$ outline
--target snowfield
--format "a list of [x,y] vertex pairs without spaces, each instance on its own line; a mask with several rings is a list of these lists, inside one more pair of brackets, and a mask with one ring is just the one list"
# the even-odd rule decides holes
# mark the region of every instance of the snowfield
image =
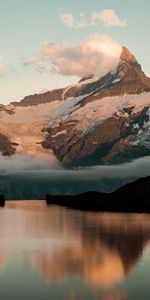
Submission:
[[[42,132],[43,128],[50,127],[57,127],[59,123],[65,120],[69,122],[76,121],[75,125],[77,130],[82,130],[86,134],[92,130],[96,125],[101,123],[108,118],[114,115],[117,116],[121,115],[127,118],[129,114],[123,111],[124,108],[134,107],[132,113],[138,113],[145,107],[150,107],[150,93],[145,93],[137,95],[125,95],[121,97],[107,97],[87,103],[85,106],[81,106],[82,103],[90,94],[74,98],[69,98],[62,101],[56,101],[49,103],[26,107],[20,106],[15,107],[11,105],[7,107],[15,112],[11,115],[4,111],[0,111],[0,132],[10,138],[12,142],[18,143],[17,152],[20,153],[25,152],[29,153],[46,152],[50,153],[50,150],[44,150],[40,143],[45,139],[45,133]],[[150,148],[150,108],[148,111],[149,121],[143,125],[144,134],[141,138],[142,131],[141,133],[139,129],[139,138],[134,142],[138,143],[140,142]],[[56,136],[60,134],[68,134],[64,131],[56,133]]]

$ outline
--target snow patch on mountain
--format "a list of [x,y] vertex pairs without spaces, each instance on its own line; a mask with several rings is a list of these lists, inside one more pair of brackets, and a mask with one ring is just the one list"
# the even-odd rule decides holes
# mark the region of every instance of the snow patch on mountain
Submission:
[[129,117],[127,113],[123,111],[126,108],[134,107],[132,113],[137,113],[141,111],[145,107],[146,107],[150,106],[150,93],[142,93],[144,94],[136,95],[125,95],[121,97],[107,97],[87,103],[84,107],[80,107],[79,109],[72,113],[69,119],[72,118],[70,119],[78,120],[77,126],[85,130],[85,129],[89,127],[89,124],[94,123],[98,120],[102,122],[108,118],[118,114],[119,117],[119,113],[120,114],[125,117]]
[[113,80],[112,83],[115,84],[120,82],[121,80],[121,78],[117,78]]
[[59,106],[57,108],[49,117],[49,122],[50,122],[54,121],[58,119],[60,120],[65,118],[71,114],[71,113],[79,108],[81,104],[81,101],[85,99],[84,98],[88,97],[91,94],[86,94],[83,96],[81,96],[73,98],[69,98],[64,101],[60,102],[62,103],[59,102]]

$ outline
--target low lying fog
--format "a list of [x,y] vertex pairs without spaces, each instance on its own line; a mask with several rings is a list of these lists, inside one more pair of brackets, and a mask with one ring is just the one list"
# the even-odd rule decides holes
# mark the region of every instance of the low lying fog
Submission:
[[9,199],[44,199],[47,193],[58,194],[75,194],[90,190],[95,190],[105,192],[110,192],[127,183],[141,177],[150,175],[150,157],[146,157],[141,159],[135,160],[133,162],[115,166],[98,166],[69,170],[63,168],[55,161],[49,157],[21,155],[11,157],[11,158],[0,156],[0,193],[5,195]]

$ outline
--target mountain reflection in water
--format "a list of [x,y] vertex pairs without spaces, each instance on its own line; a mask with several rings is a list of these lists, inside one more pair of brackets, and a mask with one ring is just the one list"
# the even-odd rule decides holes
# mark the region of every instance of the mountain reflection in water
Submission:
[[[86,299],[119,300],[127,299],[126,290],[124,284],[134,272],[143,254],[143,252],[149,242],[150,234],[150,216],[142,214],[121,214],[99,213],[82,212],[70,210],[65,208],[53,206],[47,207],[43,201],[20,202],[7,202],[5,208],[0,210],[0,279],[3,279],[3,273],[8,272],[8,276],[7,287],[11,282],[10,270],[12,267],[12,262],[15,261],[18,268],[16,274],[18,281],[26,280],[25,277],[27,265],[32,279],[35,283],[36,279],[42,284],[41,291],[48,289],[44,299],[49,299],[50,295],[53,299],[57,298],[55,294],[61,286],[62,292],[58,299]],[[40,299],[38,295],[38,287],[36,298]],[[1,282],[0,284],[0,297],[1,295]]]

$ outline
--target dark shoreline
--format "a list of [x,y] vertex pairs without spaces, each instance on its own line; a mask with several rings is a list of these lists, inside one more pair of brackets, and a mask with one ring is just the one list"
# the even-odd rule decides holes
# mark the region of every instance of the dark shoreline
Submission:
[[[93,191],[84,193],[77,195],[46,195],[45,199],[47,205],[53,205],[62,206],[76,210],[87,211],[104,212],[104,211],[108,212],[137,213],[150,213],[150,176],[138,179],[136,182],[130,183],[111,193],[102,193]],[[4,195],[0,195],[0,206],[4,208],[6,200]],[[29,200],[23,200],[26,201],[31,201]]]
[[53,196],[47,195],[46,197],[46,201],[47,205],[53,205],[62,206],[73,209],[85,211],[113,212],[128,212],[150,213],[150,200],[149,198],[145,198],[143,199],[142,197],[127,199],[121,198],[113,199],[106,197],[104,197],[94,198],[94,192],[92,197],[92,193],[90,193],[91,197],[90,199],[85,197],[80,197],[80,195],[76,196]]
[[138,180],[132,183],[130,183],[112,193],[108,194],[97,192],[89,192],[80,194],[75,196],[71,195],[70,196],[64,195],[46,195],[46,201],[47,205],[56,205],[63,206],[74,209],[85,211],[96,211],[119,212],[129,212],[150,213],[150,177],[146,177]]

